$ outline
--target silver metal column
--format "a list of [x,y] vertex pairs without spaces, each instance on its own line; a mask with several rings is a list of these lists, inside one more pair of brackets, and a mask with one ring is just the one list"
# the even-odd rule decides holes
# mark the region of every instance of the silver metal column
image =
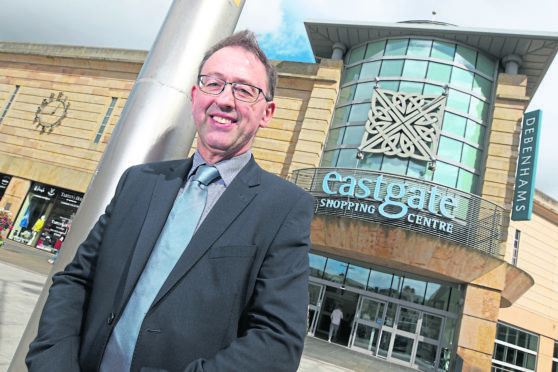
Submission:
[[198,64],[208,48],[234,31],[245,0],[174,0],[170,7],[166,18],[138,77],[115,129],[99,163],[61,251],[39,298],[8,370],[12,372],[27,371],[24,361],[30,343],[36,336],[39,318],[47,297],[52,275],[71,261],[78,247],[110,201],[121,173],[131,165],[153,161],[182,158],[187,156],[195,135],[195,129],[191,117],[190,89],[196,82]]

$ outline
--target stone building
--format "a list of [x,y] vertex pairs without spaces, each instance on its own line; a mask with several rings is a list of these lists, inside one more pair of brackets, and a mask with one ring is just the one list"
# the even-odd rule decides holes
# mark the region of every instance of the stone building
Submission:
[[[306,22],[306,29],[317,63],[275,61],[280,75],[275,99],[278,109],[269,127],[259,131],[252,153],[264,168],[309,190],[315,197],[316,213],[312,225],[309,337],[327,338],[330,314],[337,305],[342,305],[344,314],[337,343],[367,354],[426,371],[549,371],[557,369],[558,314],[555,305],[558,277],[553,268],[558,259],[558,203],[540,192],[535,193],[531,221],[510,220],[524,112],[558,50],[558,34],[528,34],[462,28],[451,25],[428,22],[388,24],[350,24],[338,22]],[[16,222],[7,239],[53,251],[60,246],[147,54],[137,51],[1,42],[0,51],[0,207],[12,211]]]

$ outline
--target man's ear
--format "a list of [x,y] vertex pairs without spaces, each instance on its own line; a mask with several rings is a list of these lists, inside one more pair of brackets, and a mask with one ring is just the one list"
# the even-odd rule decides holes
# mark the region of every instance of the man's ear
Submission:
[[194,99],[195,93],[197,89],[197,86],[195,85],[193,85],[191,89],[191,93],[190,95],[192,106],[194,103]]
[[262,119],[259,126],[262,128],[264,128],[268,126],[274,114],[276,108],[276,104],[272,101],[270,102],[266,102],[266,107],[263,113],[262,118]]

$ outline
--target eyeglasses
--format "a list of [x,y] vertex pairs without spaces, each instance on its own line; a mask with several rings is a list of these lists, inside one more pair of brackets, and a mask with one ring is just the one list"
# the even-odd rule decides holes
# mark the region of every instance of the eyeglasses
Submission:
[[198,85],[201,91],[207,94],[214,95],[218,95],[222,93],[227,84],[231,85],[234,98],[244,102],[251,103],[257,101],[260,93],[263,95],[266,101],[270,101],[265,95],[262,89],[252,85],[243,83],[232,83],[219,78],[207,75],[200,75]]

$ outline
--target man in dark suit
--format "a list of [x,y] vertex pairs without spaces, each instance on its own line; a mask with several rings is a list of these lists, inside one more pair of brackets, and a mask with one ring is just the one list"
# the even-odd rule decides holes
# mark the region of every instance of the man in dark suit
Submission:
[[[252,33],[241,32],[222,41],[209,51],[199,67],[199,82],[191,91],[193,117],[198,133],[197,151],[192,158],[134,166],[127,170],[119,181],[114,197],[65,270],[55,275],[40,321],[37,338],[32,342],[26,360],[30,371],[220,371],[296,371],[302,353],[306,324],[310,222],[313,214],[312,197],[294,185],[261,169],[255,162],[250,149],[257,130],[268,125],[275,110],[273,99],[277,73],[258,46]],[[125,328],[124,314],[135,310],[130,298],[142,299],[142,292],[137,288],[158,245],[168,215],[189,178],[202,164],[213,165],[219,172],[219,178],[207,187],[207,203],[195,232],[174,265],[166,273],[143,314],[137,332],[117,331]],[[120,349],[120,338],[133,337],[130,356]]]

